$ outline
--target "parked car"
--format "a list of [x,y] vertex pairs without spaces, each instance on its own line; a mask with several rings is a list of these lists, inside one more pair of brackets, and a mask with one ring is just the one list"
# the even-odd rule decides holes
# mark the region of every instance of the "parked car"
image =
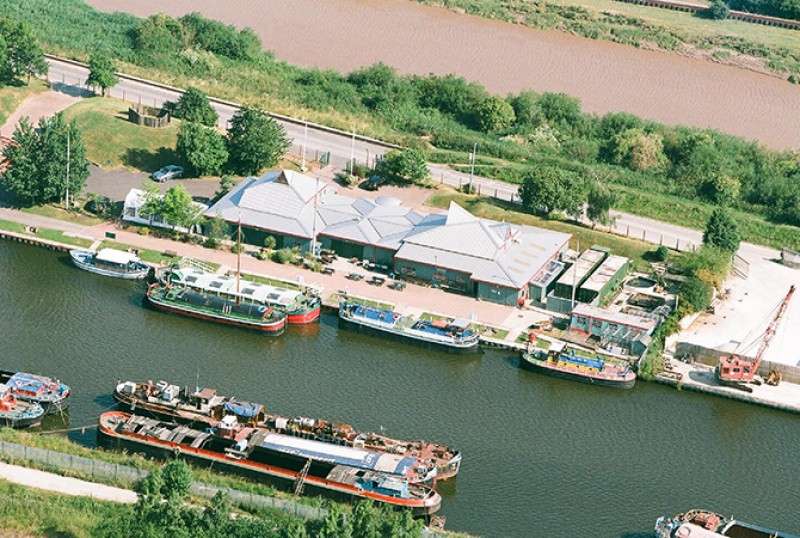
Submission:
[[374,175],[368,179],[366,183],[365,188],[369,190],[376,190],[382,185],[387,184],[389,180],[386,176]]
[[151,176],[153,180],[158,182],[162,182],[166,181],[170,179],[177,179],[183,177],[184,170],[182,167],[175,165],[168,165],[159,170],[155,172]]

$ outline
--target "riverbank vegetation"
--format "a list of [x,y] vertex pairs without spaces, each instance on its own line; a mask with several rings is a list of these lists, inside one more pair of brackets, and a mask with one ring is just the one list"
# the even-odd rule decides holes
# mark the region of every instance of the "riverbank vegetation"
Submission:
[[[508,0],[415,0],[421,4],[442,7],[467,14],[519,24],[538,29],[562,31],[593,39],[599,39],[640,47],[654,48],[711,60],[717,62],[775,72],[784,77],[800,75],[800,52],[797,48],[797,31],[731,20],[715,20],[690,13],[628,3],[616,0],[535,0],[524,2]],[[798,2],[782,2],[775,0],[726,0],[733,9],[797,19],[800,8]]]
[[[531,164],[556,170],[561,177],[578,177],[574,185],[585,202],[594,185],[602,184],[616,195],[614,208],[702,229],[716,205],[729,205],[738,220],[743,241],[800,249],[800,154],[774,151],[716,131],[660,125],[623,113],[611,113],[601,117],[583,113],[579,101],[566,95],[525,92],[503,98],[489,94],[482,86],[452,75],[402,76],[381,63],[347,74],[294,67],[256,49],[253,34],[191,15],[177,20],[160,14],[143,21],[127,15],[98,13],[79,0],[65,0],[56,7],[44,0],[16,0],[0,0],[0,5],[9,16],[29,18],[36,14],[38,36],[51,50],[84,60],[98,47],[119,62],[122,70],[182,87],[193,86],[208,94],[308,119],[350,131],[355,123],[356,131],[422,150],[433,160],[441,159],[460,169],[470,165],[468,154],[477,145],[476,173],[519,184]],[[216,41],[198,37],[196,27],[209,24]]]
[[[150,473],[148,477],[134,484],[122,482],[111,484],[135,489],[140,498],[135,506],[115,504],[79,497],[66,497],[38,492],[0,481],[0,495],[9,501],[0,504],[0,517],[6,530],[23,530],[35,536],[51,536],[53,531],[76,537],[116,538],[181,536],[212,537],[259,536],[265,537],[346,536],[395,536],[418,537],[422,535],[422,522],[411,519],[409,510],[397,511],[373,505],[365,501],[350,505],[314,498],[292,496],[253,482],[193,468],[180,460],[173,460],[163,466],[158,462],[137,455],[88,449],[57,436],[38,435],[0,427],[1,440],[143,469]],[[234,507],[223,494],[219,494],[210,502],[197,498],[189,498],[189,486],[193,480],[267,496],[277,496],[316,506],[323,504],[328,508],[328,515],[323,520],[305,520],[275,509]],[[46,471],[83,478],[79,473],[65,472],[55,468],[42,468]],[[247,516],[231,519],[228,515],[235,511],[246,511]],[[53,507],[49,515],[43,514],[46,505]],[[455,533],[443,533],[442,536],[468,536]],[[3,457],[12,463],[31,464]],[[79,516],[81,510],[89,512]]]

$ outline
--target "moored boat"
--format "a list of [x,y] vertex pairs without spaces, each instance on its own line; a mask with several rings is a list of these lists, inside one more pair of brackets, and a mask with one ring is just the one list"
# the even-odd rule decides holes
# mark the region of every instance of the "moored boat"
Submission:
[[287,322],[291,324],[302,324],[314,322],[319,319],[321,307],[321,298],[312,292],[269,285],[257,282],[246,280],[237,283],[237,279],[232,276],[209,273],[193,267],[182,267],[167,270],[162,277],[162,282],[168,282],[174,286],[190,288],[205,293],[211,292],[216,295],[269,307],[286,314]]
[[153,307],[163,311],[252,330],[276,336],[284,333],[286,322],[286,315],[277,311],[271,307],[246,301],[241,301],[207,292],[203,292],[184,287],[177,287],[154,283],[148,287],[146,294],[146,301]]
[[466,320],[438,321],[415,320],[388,309],[369,306],[343,300],[339,306],[339,323],[341,327],[394,340],[417,344],[427,348],[443,350],[452,353],[479,353],[479,335]]
[[583,352],[560,341],[548,341],[549,347],[545,349],[532,343],[528,350],[521,353],[521,366],[527,369],[552,376],[604,386],[620,388],[631,388],[635,385],[636,376],[630,366],[622,360],[588,351]]
[[0,426],[15,428],[22,428],[39,425],[45,413],[41,405],[35,402],[25,401],[16,397],[11,389],[5,383],[0,383]]
[[731,517],[726,517],[710,511],[696,509],[671,517],[661,517],[657,519],[654,530],[655,538],[712,538],[719,537],[742,538],[800,538],[796,535],[770,529],[757,525],[740,521]]
[[414,516],[425,516],[438,511],[442,498],[430,487],[413,483],[404,477],[391,475],[381,471],[316,459],[282,459],[271,446],[291,438],[276,440],[276,434],[263,429],[245,427],[220,434],[213,431],[199,431],[186,426],[116,411],[104,413],[99,420],[99,441],[104,445],[138,452],[142,451],[158,457],[181,457],[195,463],[290,487],[296,491],[307,489],[348,500],[369,499],[395,507],[411,509]]
[[80,268],[101,275],[125,279],[144,279],[147,275],[150,267],[141,261],[139,257],[134,254],[109,248],[104,248],[97,252],[76,249],[69,252],[73,263]]
[[0,383],[7,385],[11,392],[20,400],[36,403],[42,406],[46,414],[60,413],[66,410],[69,405],[70,387],[63,383],[44,376],[21,372],[0,371]]
[[113,397],[124,408],[137,413],[188,424],[212,424],[220,421],[226,416],[235,416],[239,424],[265,428],[271,431],[322,442],[428,460],[435,464],[437,481],[453,478],[459,473],[462,456],[460,452],[444,445],[420,440],[410,441],[392,438],[382,434],[357,431],[349,424],[321,419],[302,417],[286,417],[265,413],[263,405],[249,402],[245,402],[218,395],[216,390],[206,387],[192,389],[171,384],[164,381],[141,383],[127,381],[117,384]]

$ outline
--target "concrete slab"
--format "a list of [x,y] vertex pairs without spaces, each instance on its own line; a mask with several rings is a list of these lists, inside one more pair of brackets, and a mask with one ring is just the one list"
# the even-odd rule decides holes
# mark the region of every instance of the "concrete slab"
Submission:
[[[687,364],[680,361],[666,359],[672,370],[661,374],[655,379],[660,383],[678,386],[682,389],[696,391],[781,410],[800,414],[800,385],[783,382],[779,386],[759,385],[749,385],[753,390],[752,394],[736,388],[719,385],[712,367],[701,364]],[[679,373],[681,378],[677,379]]]
[[[759,339],[774,315],[775,309],[785,296],[791,285],[800,285],[800,270],[789,268],[774,261],[774,251],[765,248],[763,253],[753,252],[745,256],[750,265],[748,278],[733,277],[726,282],[726,298],[718,303],[713,314],[703,313],[688,328],[679,335],[678,340],[712,348],[752,355],[756,353]],[[800,332],[800,298],[794,297],[790,303],[774,338],[764,357],[766,360],[788,365],[800,366],[800,348],[797,344],[797,336]]]

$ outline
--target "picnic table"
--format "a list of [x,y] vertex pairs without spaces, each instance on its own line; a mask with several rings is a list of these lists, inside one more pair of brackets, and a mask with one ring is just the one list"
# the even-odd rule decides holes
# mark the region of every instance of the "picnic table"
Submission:
[[399,291],[403,291],[406,287],[406,283],[405,282],[397,281],[393,281],[388,287],[395,290]]
[[378,287],[383,285],[384,284],[386,279],[381,277],[374,276],[368,280],[367,283],[373,285],[378,286]]
[[329,267],[325,267],[320,271],[322,274],[329,275],[333,275],[335,271],[333,268]]
[[363,275],[359,273],[354,272],[350,272],[346,277],[347,278],[354,281],[360,281],[363,277]]

